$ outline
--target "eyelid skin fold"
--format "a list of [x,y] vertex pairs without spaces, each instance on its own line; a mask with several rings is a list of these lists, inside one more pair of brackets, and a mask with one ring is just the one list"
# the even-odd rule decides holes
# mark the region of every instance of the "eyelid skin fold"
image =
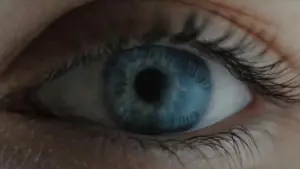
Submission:
[[[284,58],[287,62],[290,67],[299,70],[299,65],[294,65],[299,62],[296,62],[297,58],[294,56],[296,52],[289,50],[288,46],[283,46],[283,44],[280,44],[279,39],[277,39],[277,33],[280,26],[272,19],[268,18],[261,14],[255,13],[249,9],[243,6],[238,6],[231,3],[217,0],[204,0],[200,1],[196,0],[173,0],[175,1],[191,7],[192,8],[196,8],[203,9],[209,12],[214,15],[221,17],[231,22],[238,27],[248,33],[259,41],[265,44],[269,44],[267,50],[275,52],[278,56]],[[270,52],[266,51],[264,52]]]
[[0,1],[0,21],[1,25],[0,34],[0,73],[6,69],[8,65],[30,42],[34,38],[45,28],[52,22],[56,19],[61,15],[76,7],[77,7],[85,3],[91,2],[91,0],[64,0],[63,2],[59,0],[46,0],[42,1],[38,0],[33,0],[29,2],[21,0],[11,0],[7,1]]
[[[166,0],[162,2],[168,2],[189,7],[196,10],[202,10],[207,11],[213,15],[211,16],[219,16],[229,21],[233,24],[246,31],[252,36],[257,38],[257,40],[269,45],[268,50],[272,50],[281,57],[286,58],[287,63],[292,67],[296,67],[295,63],[291,54],[287,49],[282,47],[276,40],[274,32],[276,31],[276,26],[266,19],[260,19],[264,17],[255,15],[249,12],[244,12],[247,10],[242,10],[238,7],[235,7],[222,2],[203,0],[204,1],[192,0]],[[0,88],[0,96],[5,95],[5,90],[18,89],[17,84],[26,84],[26,80],[28,82],[36,80],[39,81],[38,79],[22,79],[27,76],[23,76],[21,75],[27,72],[19,71],[20,68],[24,67],[22,59],[17,59],[24,57],[25,53],[21,53],[11,64],[11,69],[3,73],[1,81],[6,82],[2,85],[3,89]],[[16,81],[5,77],[9,77],[12,73],[15,75],[20,74],[22,78],[18,78],[18,83]],[[115,1],[109,1],[112,5]],[[52,70],[44,70],[48,72]],[[98,3],[97,1],[92,3]],[[33,60],[28,58],[27,60]],[[37,57],[36,60],[40,60]],[[13,72],[17,71],[15,74]],[[117,1],[114,3],[118,3]]]
[[[270,23],[266,22],[263,20],[259,20],[246,12],[240,13],[241,11],[231,6],[220,3],[209,1],[199,1],[189,0],[191,1],[182,0],[174,1],[166,0],[161,3],[168,2],[189,7],[196,10],[200,10],[207,11],[212,14],[212,17],[217,16],[224,18],[230,22],[234,25],[244,30],[250,34],[254,37],[257,37],[257,40],[267,44],[268,46],[267,50],[273,50],[281,56],[286,57],[287,62],[290,63],[290,55],[284,54],[283,50],[279,50],[276,47],[277,43],[275,41],[274,35],[273,31],[270,31],[271,28]],[[2,90],[0,87],[0,96],[2,96],[10,90],[18,89],[20,85],[21,86],[30,86],[31,81],[40,81],[43,79],[37,79],[45,77],[29,77],[31,72],[27,72],[23,70],[24,65],[23,64],[24,62],[28,63],[27,67],[37,67],[36,63],[42,64],[49,64],[44,59],[33,56],[29,56],[37,58],[24,58],[28,56],[25,50],[25,53],[21,53],[12,63],[8,71],[4,72],[0,80],[4,82]],[[53,70],[53,68],[50,70],[49,66],[45,66],[40,68],[40,72],[45,72],[44,75],[48,72]],[[108,1],[112,4],[118,1]],[[18,76],[13,78],[12,79],[12,74]],[[34,60],[34,63],[29,62],[30,60]],[[39,44],[31,44],[39,46]],[[55,63],[59,61],[54,60]],[[56,59],[64,60],[60,58]],[[45,50],[50,50],[48,49],[42,49]],[[291,60],[291,64],[293,63]]]

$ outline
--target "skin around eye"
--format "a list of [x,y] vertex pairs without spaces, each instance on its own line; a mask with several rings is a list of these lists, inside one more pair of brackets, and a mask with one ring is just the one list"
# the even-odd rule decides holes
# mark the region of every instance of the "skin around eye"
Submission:
[[[166,153],[161,149],[147,147],[146,151],[139,149],[137,145],[121,136],[117,133],[110,135],[110,141],[104,141],[109,132],[96,128],[80,127],[69,124],[56,121],[41,119],[29,119],[3,110],[0,115],[0,133],[2,137],[0,137],[0,166],[4,168],[94,168],[101,166],[106,166],[106,168],[187,168],[210,168],[208,163],[201,159],[206,159],[197,152],[193,151],[175,151],[179,157],[186,157],[179,160],[174,156],[169,156],[173,152]],[[284,168],[292,168],[297,165],[297,160],[293,158],[287,159],[280,155],[282,154],[297,155],[296,146],[291,147],[291,145],[296,145],[298,139],[293,132],[289,133],[290,131],[281,126],[278,132],[286,134],[280,135],[282,139],[287,141],[279,143],[285,148],[276,151],[278,151],[279,160],[273,159],[274,164],[269,164],[266,160],[263,168]],[[222,161],[231,161],[225,157],[220,158],[216,158],[209,160],[214,169],[222,166]],[[268,112],[273,112],[271,114],[282,113],[282,110],[275,110],[269,108]],[[266,129],[266,120],[262,126],[255,126],[258,128]],[[285,116],[280,116],[278,123],[282,123]],[[157,142],[164,148],[166,142]],[[267,140],[264,136],[264,139],[256,142],[258,144]],[[297,129],[298,125],[294,125],[291,129]],[[189,162],[184,166],[179,163]],[[31,58],[38,58],[38,53],[34,53],[36,57]],[[23,60],[19,66],[25,65]],[[294,148],[294,153],[288,152]],[[0,82],[3,83],[3,79],[8,79],[3,77]],[[148,145],[154,145],[151,141]],[[228,168],[234,168],[234,166],[228,166]],[[296,5],[292,3],[291,8]],[[263,147],[270,144],[265,143]],[[280,165],[273,165],[279,162]],[[269,7],[259,7],[265,9]],[[168,145],[173,144],[168,141]],[[15,65],[14,70],[18,69]],[[34,63],[39,63],[39,60]],[[240,1],[237,3],[244,3]],[[274,121],[269,123],[273,124]],[[202,147],[202,150],[206,149]]]
[[[72,9],[85,3],[91,2],[88,0],[67,0],[62,3],[58,1],[45,1],[42,3],[38,1],[32,1],[31,3],[39,6],[39,9],[31,10],[32,7],[31,4],[20,0],[13,0],[8,2],[4,1],[0,3],[0,22],[5,23],[1,28],[0,35],[1,39],[0,46],[0,68],[0,73],[7,68],[8,63],[13,60],[16,55],[23,50],[25,46],[43,30],[50,23],[58,17],[63,14]],[[14,12],[12,12],[16,10],[20,11],[14,14]],[[7,20],[8,15],[12,20]],[[17,26],[19,25],[24,25],[21,27]]]

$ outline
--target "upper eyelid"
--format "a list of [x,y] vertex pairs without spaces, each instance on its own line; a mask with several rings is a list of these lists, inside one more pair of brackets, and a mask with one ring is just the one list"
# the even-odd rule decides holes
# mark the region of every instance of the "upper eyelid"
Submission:
[[295,54],[296,52],[281,44],[277,36],[278,29],[280,25],[278,25],[272,20],[263,16],[246,9],[245,7],[238,7],[231,3],[218,1],[205,0],[201,1],[195,0],[178,0],[178,3],[182,3],[195,9],[200,8],[205,10],[213,15],[223,18],[252,36],[256,40],[267,46],[265,52],[274,52],[280,59],[284,59],[289,67],[300,72],[298,64],[297,58]]
[[[235,15],[233,15],[234,12],[230,12],[229,8],[226,10],[217,10],[219,9],[218,6],[214,6],[208,1],[204,1],[206,0],[200,2],[208,2],[206,5],[201,4],[197,5],[195,5],[191,8],[197,8],[198,12],[200,9],[198,8],[201,8],[207,11],[213,15],[217,16],[221,16],[222,18],[226,18],[226,20],[228,20],[238,27],[243,29],[247,28],[247,24],[246,26],[245,23],[241,21],[240,17],[244,17],[244,16],[240,15],[238,15],[235,11]],[[270,41],[270,37],[274,37],[272,33],[271,35],[267,34],[268,36],[264,37],[266,38],[260,41],[266,40],[264,41]],[[181,3],[186,2],[182,5],[193,5],[191,4],[186,4],[187,0],[178,0],[177,3]],[[262,23],[257,23],[257,20],[254,20],[255,18],[255,17],[251,19],[256,22],[253,24],[258,25],[262,25],[267,26],[266,24]],[[272,44],[273,45],[269,48],[273,50],[278,49],[272,46],[275,45],[274,40]],[[251,14],[246,14],[245,13],[245,17],[248,17],[248,19],[250,19],[249,16]],[[284,54],[281,55],[284,56],[288,56],[290,55]],[[165,0],[167,2],[171,0]],[[264,30],[262,27],[261,30]],[[285,51],[283,50],[278,50],[281,51]],[[257,31],[253,31],[254,33]],[[172,3],[174,2],[173,0]],[[259,37],[261,36],[256,36]],[[199,2],[201,1],[197,1]],[[248,21],[247,23],[249,23]],[[269,42],[268,44],[270,44]],[[278,51],[277,53],[279,53]],[[18,65],[20,65],[19,63]],[[8,76],[10,76],[9,74]],[[249,28],[249,25],[248,26]]]
[[66,12],[79,6],[87,3],[92,0],[76,0],[76,2],[73,0],[67,0],[63,2],[59,1],[60,0],[44,1],[34,0],[29,2],[17,0],[18,1],[7,1],[7,3],[1,4],[0,21],[1,22],[0,31],[1,42],[0,45],[1,52],[0,53],[0,75],[5,72],[10,63],[21,53],[32,40],[38,36],[38,34],[48,27],[48,24],[54,21],[58,17]]
[[[201,8],[215,15],[217,15],[224,18],[228,20],[232,20],[237,25],[242,28],[245,26],[236,20],[231,18],[233,17],[231,16],[237,15],[241,15],[245,17],[251,18],[251,20],[255,20],[256,24],[258,22],[265,25],[270,25],[274,26],[274,24],[261,16],[258,16],[245,11],[240,9],[240,7],[236,7],[232,4],[228,5],[230,4],[223,2],[219,2],[208,0],[165,0],[166,2],[169,1],[173,3],[182,3],[182,4],[190,6],[194,8],[198,8],[198,10]],[[291,55],[284,52],[283,53],[284,50],[279,47],[278,43],[273,43],[274,49],[279,49],[275,51],[283,56],[286,55]],[[269,36],[265,37],[263,37],[257,36],[258,39],[266,43]]]
[[181,3],[197,10],[198,9],[200,8],[205,10],[211,13],[212,14],[218,15],[224,18],[225,19],[229,19],[230,21],[230,16],[235,15],[239,15],[244,17],[248,17],[262,24],[269,25],[274,25],[274,23],[268,19],[262,16],[260,16],[257,14],[251,12],[245,8],[243,7],[234,6],[234,4],[224,3],[226,2],[220,2],[208,0],[204,0],[200,1],[196,0],[174,0],[178,3]]

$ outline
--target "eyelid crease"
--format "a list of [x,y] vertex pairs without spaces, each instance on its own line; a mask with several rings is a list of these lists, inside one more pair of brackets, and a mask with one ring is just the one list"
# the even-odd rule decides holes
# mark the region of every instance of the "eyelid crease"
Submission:
[[[27,46],[35,38],[54,21],[61,15],[79,6],[83,5],[92,1],[93,0],[67,0],[63,2],[57,0],[47,1],[43,1],[35,0],[28,2],[20,0],[12,0],[4,3],[1,7],[5,7],[3,9],[1,8],[0,16],[1,28],[0,35],[1,39],[0,48],[0,75],[6,71],[10,65]],[[9,16],[9,19],[6,18]]]
[[[252,13],[248,12],[245,8],[235,6],[232,4],[222,2],[218,2],[211,0],[204,0],[200,1],[194,0],[174,0],[177,2],[188,6],[196,10],[200,8],[208,12],[213,15],[223,18],[251,35],[253,38],[263,43],[268,45],[264,53],[273,52],[277,55],[282,59],[286,60],[288,66],[295,70],[300,70],[299,66],[295,63],[298,63],[296,55],[296,52],[292,51],[287,47],[282,45],[279,41],[277,34],[277,30],[279,26],[272,22],[271,20],[257,14]],[[243,17],[244,19],[240,19]],[[269,30],[272,29],[273,31]]]
[[[252,27],[246,26],[244,26],[250,23],[244,21],[245,22],[240,21],[241,19],[236,17],[242,17],[244,16],[240,16],[237,12],[235,15],[231,14],[235,12],[233,12],[229,15],[227,15],[231,12],[227,12],[227,13],[222,10],[217,10],[217,8],[213,8],[213,5],[211,5],[211,2],[206,0],[200,1],[198,2],[206,2],[212,6],[205,6],[204,4],[203,8],[200,3],[198,4],[187,4],[182,2],[188,0],[164,0],[160,2],[166,1],[164,2],[167,2],[178,3],[185,6],[187,5],[191,7],[191,9],[200,8],[202,7],[204,11],[207,11],[213,15],[218,16],[222,17],[220,18],[226,18],[223,20],[227,20],[233,24],[231,25],[235,25],[238,26],[236,27],[241,29],[242,28],[247,30],[244,32],[248,32],[250,35],[257,34],[262,34],[262,37],[264,37],[266,44],[267,42],[267,47],[266,51],[262,51],[266,53],[267,52],[271,49],[276,51],[275,47],[274,49],[271,48],[275,45],[274,38],[276,36],[271,36],[269,32],[265,31],[258,32],[254,30],[253,29],[257,28],[252,25],[250,25]],[[289,65],[294,63],[290,60],[292,59],[286,59],[286,63]],[[15,88],[16,90],[18,85],[16,84],[12,81],[11,84],[12,82],[11,86],[16,86]],[[286,54],[279,54],[283,56],[290,56]],[[261,36],[253,36],[258,38]],[[9,88],[13,90],[13,87],[11,87]],[[255,18],[252,20],[256,21]],[[7,76],[8,77],[12,79],[11,77]],[[271,39],[270,41],[270,37],[272,37]],[[291,57],[287,57],[285,58],[289,58]],[[189,1],[192,2],[192,0]],[[8,85],[10,84],[8,83],[7,83]],[[253,24],[256,25],[258,24]],[[266,24],[261,24],[264,25]],[[128,0],[130,1],[132,0]]]

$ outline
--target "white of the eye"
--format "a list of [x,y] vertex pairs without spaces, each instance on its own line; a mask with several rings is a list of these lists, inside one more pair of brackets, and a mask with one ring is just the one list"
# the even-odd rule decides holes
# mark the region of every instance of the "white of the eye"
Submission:
[[246,85],[232,76],[227,69],[223,66],[217,63],[207,60],[206,63],[208,64],[211,74],[213,89],[212,87],[213,92],[212,99],[209,106],[208,110],[205,115],[201,120],[201,122],[192,130],[198,130],[196,129],[207,127],[221,121],[226,118],[231,116],[238,112],[244,108],[250,103],[252,99],[252,95],[250,94],[249,90]]
[[[55,114],[59,116],[71,116],[84,117],[96,122],[110,121],[105,112],[103,112],[104,108],[103,102],[99,96],[101,93],[101,83],[100,73],[103,67],[103,63],[99,62],[95,62],[95,63],[72,70],[61,77],[51,82],[44,85],[37,93],[37,95],[41,102],[51,110]],[[241,82],[236,79],[221,65],[212,61],[206,60],[211,73],[213,88],[212,100],[211,101],[205,116],[201,120],[192,130],[197,130],[214,124],[228,117],[233,115],[243,109],[252,99],[249,89]]]
[[36,94],[41,103],[42,103],[56,115],[59,116],[64,116],[83,117],[96,122],[106,123],[109,118],[104,111],[103,101],[100,96],[102,95],[101,86],[102,85],[101,72],[103,68],[103,64],[102,61],[96,61],[89,65],[82,66],[68,72],[61,77],[54,80],[43,85],[43,87],[38,90]]

